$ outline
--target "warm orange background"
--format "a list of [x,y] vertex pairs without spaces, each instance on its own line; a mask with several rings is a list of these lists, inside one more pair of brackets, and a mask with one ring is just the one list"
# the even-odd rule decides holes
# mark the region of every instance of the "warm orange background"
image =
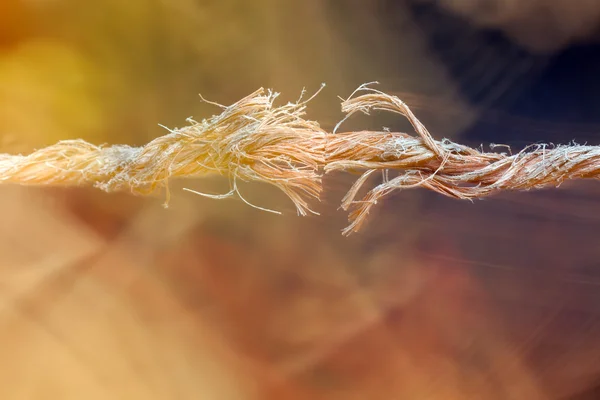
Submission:
[[[597,185],[568,185],[564,191],[509,195],[476,204],[460,203],[417,191],[397,194],[381,205],[364,232],[347,239],[340,236],[346,216],[335,208],[351,181],[343,176],[328,177],[320,217],[296,218],[293,207],[282,195],[269,187],[247,185],[242,189],[253,202],[285,211],[284,217],[263,213],[234,200],[218,201],[197,197],[180,189],[185,185],[207,192],[227,191],[224,179],[174,183],[171,207],[164,211],[161,199],[147,199],[86,189],[0,187],[0,399],[501,399],[559,399],[590,387],[600,374],[598,238]],[[226,105],[264,85],[283,92],[282,101],[295,100],[304,86],[312,92],[324,81],[329,87],[310,105],[309,116],[330,129],[340,117],[338,95],[346,96],[362,82],[380,80],[384,90],[402,94],[431,130],[456,139],[477,113],[463,104],[451,81],[422,46],[418,30],[408,21],[401,41],[373,17],[378,2],[243,0],[196,1],[192,0],[1,0],[0,5],[0,134],[3,152],[23,152],[64,139],[81,138],[94,142],[141,144],[165,132],[157,125],[182,126],[187,117],[203,118],[218,110],[200,102],[198,94]],[[451,113],[443,104],[422,100],[430,96],[453,103]],[[367,122],[378,128],[391,120]]]

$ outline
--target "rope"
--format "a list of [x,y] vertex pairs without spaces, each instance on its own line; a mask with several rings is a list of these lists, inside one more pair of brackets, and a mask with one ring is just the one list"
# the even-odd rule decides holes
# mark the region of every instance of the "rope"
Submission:
[[[141,147],[92,145],[82,140],[63,141],[27,155],[0,155],[0,182],[27,185],[76,186],[93,185],[107,192],[128,190],[136,194],[147,195],[165,187],[169,202],[168,180],[172,178],[197,178],[215,174],[227,176],[231,181],[231,191],[222,195],[199,194],[214,198],[222,198],[237,195],[245,201],[237,189],[237,180],[258,181],[275,185],[293,201],[300,215],[314,212],[308,202],[319,199],[322,188],[322,176],[333,171],[363,171],[342,201],[342,208],[349,211],[349,226],[342,231],[346,235],[360,230],[374,204],[395,190],[423,187],[456,199],[476,199],[511,190],[526,190],[550,186],[557,187],[567,179],[598,179],[600,175],[600,147],[577,145],[550,147],[543,145],[531,146],[516,154],[481,151],[446,140],[436,141],[401,99],[363,85],[341,104],[346,117],[342,122],[357,112],[369,114],[373,109],[391,112],[405,116],[415,129],[416,135],[394,132],[361,131],[338,133],[340,123],[332,133],[324,132],[317,123],[303,118],[309,99],[276,107],[273,102],[279,94],[261,89],[230,106],[217,105],[223,109],[222,113],[200,122],[189,119],[187,126],[173,130]],[[358,194],[374,172],[382,172],[383,181],[357,201]]]

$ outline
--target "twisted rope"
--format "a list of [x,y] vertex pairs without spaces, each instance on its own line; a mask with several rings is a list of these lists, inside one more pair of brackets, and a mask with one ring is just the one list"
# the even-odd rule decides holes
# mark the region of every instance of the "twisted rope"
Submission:
[[148,195],[160,188],[167,188],[167,204],[169,199],[168,182],[171,178],[196,178],[215,174],[227,176],[232,179],[232,191],[223,195],[203,195],[215,198],[224,198],[238,193],[236,180],[265,182],[277,186],[293,201],[302,216],[310,211],[307,199],[318,199],[321,188],[319,169],[323,162],[325,132],[316,123],[302,119],[308,100],[273,108],[277,94],[262,89],[228,107],[213,103],[224,110],[221,114],[200,122],[188,119],[189,126],[173,130],[141,147],[119,146],[96,146],[81,140],[63,141],[27,155],[0,155],[0,182],[27,185],[53,185],[74,186],[93,185],[107,192],[128,190],[137,194]]
[[[105,191],[129,191],[146,196],[165,186],[169,200],[168,183],[170,178],[193,178],[216,174],[228,176],[232,182],[232,191],[223,195],[203,195],[219,199],[237,194],[243,200],[237,188],[237,180],[265,182],[277,186],[294,202],[299,214],[315,213],[308,204],[311,199],[318,200],[322,189],[322,175],[334,171],[363,171],[342,201],[342,209],[350,211],[349,225],[342,233],[349,234],[360,229],[373,206],[394,190],[423,187],[457,199],[483,198],[502,191],[531,189],[552,186],[558,187],[563,181],[573,179],[597,179],[600,175],[600,147],[572,145],[549,148],[543,145],[531,146],[516,154],[485,152],[445,140],[436,141],[401,99],[363,85],[342,103],[342,111],[346,113],[346,119],[358,112],[369,114],[373,110],[393,112],[405,116],[415,129],[416,136],[395,132],[362,131],[337,133],[340,123],[332,133],[327,133],[315,122],[303,119],[309,99],[276,107],[272,106],[277,94],[260,90],[228,107],[222,106],[223,113],[201,122],[188,120],[189,126],[173,130],[141,147],[117,146],[104,147],[92,145],[82,140],[64,141],[26,155],[0,155],[0,182],[28,185],[65,185],[72,186],[93,185]],[[359,192],[373,174],[382,171],[383,182],[373,188],[360,200],[356,200]]]
[[[363,95],[345,100],[342,104],[342,110],[349,116],[357,112],[368,114],[374,109],[400,114],[407,118],[416,130],[417,137],[403,133],[366,131],[343,133],[330,136],[326,146],[326,163],[323,169],[327,172],[338,170],[359,170],[365,171],[342,200],[342,209],[351,209],[349,220],[350,224],[343,232],[349,234],[359,230],[373,206],[383,197],[396,190],[423,187],[447,196],[459,199],[474,199],[487,197],[502,191],[527,190],[551,186],[558,187],[564,180],[581,179],[598,179],[600,175],[600,146],[573,145],[552,147],[541,145],[530,146],[515,154],[484,152],[446,140],[436,141],[403,101],[394,96],[363,86],[359,90]],[[357,194],[372,174],[377,171],[383,171],[383,182],[369,191],[360,201],[356,201]],[[390,171],[395,171],[399,174],[390,180]]]

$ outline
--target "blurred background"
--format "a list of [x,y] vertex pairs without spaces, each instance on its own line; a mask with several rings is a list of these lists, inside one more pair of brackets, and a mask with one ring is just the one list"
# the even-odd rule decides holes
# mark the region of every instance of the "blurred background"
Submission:
[[[297,218],[292,204],[273,188],[252,184],[241,187],[251,202],[284,211],[283,217],[264,213],[235,200],[214,201],[182,191],[183,186],[214,193],[229,190],[225,178],[173,183],[170,209],[162,209],[162,199],[105,193],[91,189],[43,189],[6,186],[0,188],[0,396],[4,399],[482,399],[600,399],[600,186],[592,182],[567,183],[558,190],[507,194],[474,203],[455,201],[419,190],[397,193],[381,204],[361,233],[343,239],[346,214],[336,209],[352,177],[327,176],[320,217]],[[296,100],[303,87],[312,93],[325,81],[328,87],[309,105],[309,116],[331,130],[341,117],[339,100],[364,82],[380,81],[380,89],[402,97],[437,139],[445,137],[470,145],[501,143],[516,149],[538,142],[600,144],[600,2],[593,0],[252,0],[97,0],[1,0],[0,5],[0,151],[23,154],[62,139],[82,138],[95,143],[140,145],[166,132],[159,125],[182,127],[187,117],[205,118],[219,111],[198,96],[229,105],[262,86],[283,92],[281,101]],[[349,122],[344,128],[410,130],[405,120],[377,115]]]

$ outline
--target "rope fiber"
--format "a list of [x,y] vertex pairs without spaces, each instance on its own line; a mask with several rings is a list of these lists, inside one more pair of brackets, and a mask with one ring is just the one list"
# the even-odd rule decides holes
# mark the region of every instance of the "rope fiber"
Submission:
[[[135,194],[148,195],[161,188],[166,189],[166,206],[169,200],[168,181],[172,178],[196,178],[217,174],[229,177],[232,183],[230,192],[223,195],[198,194],[214,198],[223,198],[236,195],[243,199],[237,188],[237,181],[259,181],[275,185],[293,201],[300,215],[315,213],[310,207],[310,202],[320,199],[323,175],[334,171],[363,172],[342,200],[342,209],[349,211],[349,226],[342,231],[347,235],[360,229],[374,204],[395,190],[423,187],[456,199],[477,199],[506,191],[558,186],[567,179],[598,179],[600,175],[600,147],[577,145],[553,146],[539,145],[531,146],[515,154],[481,151],[446,140],[436,141],[406,104],[396,97],[363,85],[341,104],[346,117],[331,133],[324,131],[317,122],[304,119],[307,103],[314,97],[275,107],[273,102],[279,94],[261,89],[230,106],[216,105],[222,108],[222,113],[200,122],[189,119],[187,126],[175,129],[141,147],[116,146],[96,146],[81,140],[62,141],[27,155],[0,154],[0,182],[25,185],[77,186],[92,185],[107,192],[127,190]],[[357,112],[368,114],[374,111],[387,111],[405,116],[415,129],[415,135],[396,132],[359,131],[338,133],[340,124]],[[358,194],[373,174],[380,171],[384,179],[357,201]]]

